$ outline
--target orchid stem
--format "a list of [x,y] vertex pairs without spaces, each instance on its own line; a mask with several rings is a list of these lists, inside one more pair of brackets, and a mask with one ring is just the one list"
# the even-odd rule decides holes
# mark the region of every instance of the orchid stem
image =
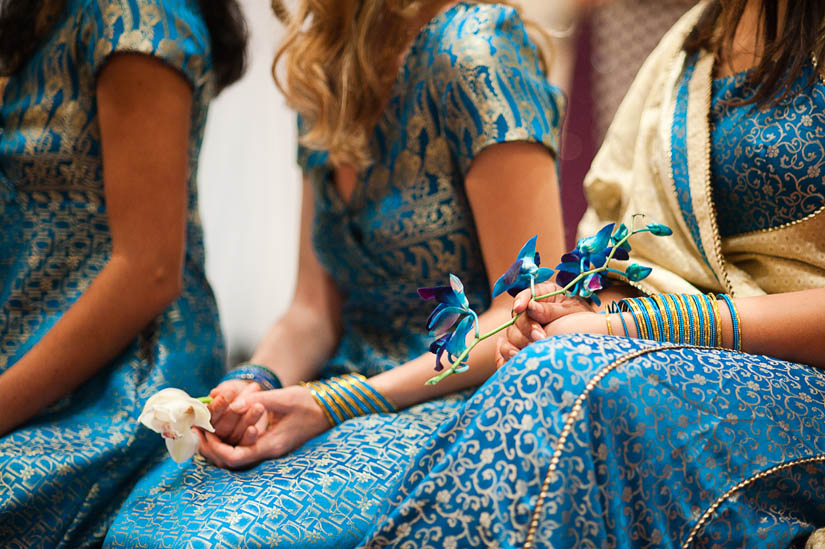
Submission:
[[[624,237],[615,243],[602,266],[582,272],[578,275],[562,289],[539,296],[535,295],[534,279],[531,278],[531,286],[532,300],[538,301],[562,294],[568,291],[584,278],[590,275],[608,270],[608,266],[613,258],[616,251],[632,236],[641,232],[650,231],[646,228],[635,230],[636,217],[644,215],[638,214],[633,216],[630,229]],[[476,316],[476,336],[466,349],[460,354],[448,369],[438,375],[433,377],[426,382],[427,385],[434,385],[454,374],[475,346],[482,341],[495,335],[513,325],[523,313],[519,313],[502,325],[488,333],[478,336],[478,321]]]
[[212,403],[213,399],[211,396],[205,396],[203,397],[199,397],[195,400],[197,400],[206,404]]

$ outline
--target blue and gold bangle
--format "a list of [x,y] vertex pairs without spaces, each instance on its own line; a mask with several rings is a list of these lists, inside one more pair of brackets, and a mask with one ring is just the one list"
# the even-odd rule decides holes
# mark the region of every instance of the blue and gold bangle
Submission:
[[235,368],[227,373],[221,380],[221,382],[236,379],[245,380],[255,382],[264,390],[281,389],[283,385],[275,373],[268,368],[262,365],[253,363],[242,363]]
[[723,299],[726,303],[730,312],[732,323],[733,339],[732,348],[737,351],[742,351],[741,324],[736,306],[732,299],[726,294],[718,294],[717,297]]
[[623,328],[625,337],[629,337],[629,333],[625,319],[619,302],[613,301],[608,307],[608,312],[612,314],[617,314],[620,318]]
[[670,294],[662,294],[661,299],[665,305],[665,309],[671,326],[671,341],[678,343],[684,343],[684,322],[674,296]]
[[348,374],[344,376],[309,382],[301,382],[310,392],[329,422],[333,427],[351,418],[372,413],[389,413],[397,411],[395,406],[382,394],[367,383],[367,379],[359,374]]
[[699,297],[694,294],[688,296],[695,309],[698,328],[698,339],[697,344],[701,346],[707,346],[706,341],[706,327],[709,323],[707,312],[702,305]]
[[673,322],[673,318],[663,296],[658,294],[654,294],[650,296],[658,310],[658,313],[662,319],[663,327],[662,337],[663,341],[675,342],[675,332]]
[[646,302],[641,298],[634,298],[634,300],[637,304],[642,316],[642,319],[645,325],[648,336],[647,339],[651,339],[658,340],[658,335],[657,331],[654,327],[654,319],[650,313],[649,307]]
[[652,323],[653,327],[654,339],[658,341],[665,341],[665,335],[662,317],[659,308],[653,299],[649,297],[641,298],[642,303]]
[[641,339],[648,339],[646,326],[642,318],[642,314],[639,305],[631,298],[627,298],[620,301],[632,315],[636,329],[637,337]]

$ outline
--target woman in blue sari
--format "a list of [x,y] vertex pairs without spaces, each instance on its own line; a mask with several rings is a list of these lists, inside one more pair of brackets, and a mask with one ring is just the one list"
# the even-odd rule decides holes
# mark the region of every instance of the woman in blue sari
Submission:
[[635,213],[673,228],[670,238],[639,235],[632,239],[631,262],[654,269],[649,277],[603,291],[603,309],[572,313],[565,303],[531,303],[529,291],[517,297],[514,312],[527,311],[499,345],[501,369],[422,447],[391,499],[393,508],[363,542],[368,547],[797,547],[818,527],[825,526],[825,214],[825,86],[819,61],[825,54],[825,5],[818,1],[707,0],[678,22],[649,58],[620,109],[585,184],[590,206],[579,231],[587,237],[609,222],[630,222]]
[[0,66],[7,78],[0,103],[0,515],[0,547],[99,547],[112,518],[138,476],[165,455],[161,439],[136,423],[145,399],[168,384],[200,394],[214,384],[223,369],[223,351],[215,304],[204,274],[202,237],[197,212],[195,177],[208,103],[217,92],[238,78],[242,70],[245,32],[235,0],[199,3],[194,0],[13,0],[0,4]]
[[[559,255],[563,244],[554,158],[561,121],[561,94],[546,81],[541,56],[515,9],[495,3],[410,0],[300,1],[292,13],[275,4],[289,22],[282,67],[285,95],[300,114],[301,147],[297,156],[305,176],[298,279],[293,305],[260,345],[250,363],[233,372],[213,393],[212,416],[217,436],[205,435],[200,450],[212,463],[240,471],[220,470],[200,457],[184,468],[169,461],[154,468],[140,481],[114,523],[105,542],[112,547],[353,547],[387,509],[388,495],[419,448],[468,396],[463,390],[482,383],[495,369],[493,341],[476,349],[470,373],[432,387],[424,383],[434,372],[426,319],[434,305],[418,297],[418,287],[445,285],[451,272],[462,275],[464,295],[478,307],[482,329],[492,328],[510,317],[511,298],[490,299],[491,283],[511,264],[511,251],[535,233],[549,255]],[[501,211],[532,212],[502,219]],[[304,387],[299,381],[320,380]]]

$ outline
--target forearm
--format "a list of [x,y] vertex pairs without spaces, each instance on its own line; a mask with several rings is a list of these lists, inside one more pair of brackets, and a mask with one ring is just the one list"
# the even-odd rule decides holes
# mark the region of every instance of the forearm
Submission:
[[[427,381],[439,373],[434,371],[435,355],[427,353],[391,370],[370,378],[369,383],[387,397],[400,409],[471,387],[475,387],[485,382],[496,371],[495,360],[496,336],[483,340],[475,347],[469,357],[469,367],[467,371],[450,376],[434,385],[426,385]],[[480,333],[484,334],[497,328],[510,319],[509,296],[502,296],[492,308],[479,316]],[[443,357],[444,367],[449,368],[448,359]],[[468,339],[468,344],[474,335],[472,332]]]
[[803,291],[763,296],[740,298],[735,300],[739,313],[741,324],[743,350],[749,353],[766,355],[825,369],[825,306],[825,289],[816,289]]
[[15,364],[0,376],[0,434],[4,434],[29,419],[45,407],[72,391],[100,370],[129,344],[147,324],[172,302],[179,292],[180,276],[176,273],[152,272],[140,267],[138,263],[114,256],[84,293],[41,340]]
[[311,380],[316,378],[323,364],[332,356],[339,339],[338,330],[331,321],[309,308],[294,303],[285,315],[273,325],[250,359],[252,363],[264,365],[275,373],[284,386],[294,385],[301,381]]

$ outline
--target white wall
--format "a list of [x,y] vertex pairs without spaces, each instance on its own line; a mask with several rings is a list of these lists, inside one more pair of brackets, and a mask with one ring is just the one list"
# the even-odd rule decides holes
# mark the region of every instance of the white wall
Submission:
[[215,291],[231,359],[246,359],[272,322],[285,310],[293,288],[297,263],[297,241],[300,200],[300,174],[295,162],[296,137],[295,118],[272,82],[270,64],[282,29],[269,8],[269,3],[258,0],[241,0],[250,29],[249,64],[244,78],[217,98],[211,105],[199,167],[200,207],[204,225],[207,254],[207,275]]
[[[245,360],[269,327],[285,310],[293,289],[297,264],[298,217],[300,205],[300,175],[295,163],[296,136],[294,116],[272,82],[270,66],[282,29],[266,2],[259,0],[241,0],[250,30],[249,63],[245,77],[217,98],[211,106],[200,162],[200,207],[204,225],[207,253],[207,274],[216,294],[231,361]],[[567,0],[528,0],[524,2],[530,16],[554,29],[565,29],[569,24]],[[563,69],[553,71],[553,79],[564,86],[566,49],[561,41],[554,57],[554,65]]]

